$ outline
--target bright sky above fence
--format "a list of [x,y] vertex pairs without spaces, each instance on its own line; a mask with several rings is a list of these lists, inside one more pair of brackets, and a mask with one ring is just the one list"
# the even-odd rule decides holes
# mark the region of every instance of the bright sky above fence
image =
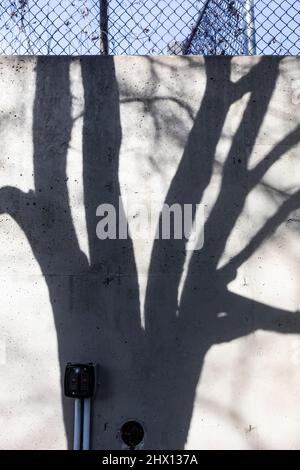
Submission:
[[[99,0],[2,0],[0,7],[0,54],[35,54],[68,55],[99,54],[100,48],[99,21]],[[188,37],[205,0],[109,0],[109,53],[116,54],[169,54],[173,43],[181,44]],[[255,0],[257,54],[300,55],[300,0]]]

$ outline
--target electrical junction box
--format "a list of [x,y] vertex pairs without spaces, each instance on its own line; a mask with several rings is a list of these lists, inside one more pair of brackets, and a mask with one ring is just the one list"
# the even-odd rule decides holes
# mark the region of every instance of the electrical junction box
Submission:
[[92,397],[94,393],[95,387],[95,367],[92,363],[86,364],[76,364],[68,363],[65,370],[64,384],[64,388],[65,396],[73,398],[79,398],[83,399]]

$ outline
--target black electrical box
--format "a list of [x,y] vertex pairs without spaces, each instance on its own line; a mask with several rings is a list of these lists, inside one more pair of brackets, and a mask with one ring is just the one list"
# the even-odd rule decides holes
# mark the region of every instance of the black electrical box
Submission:
[[68,363],[65,370],[64,387],[65,396],[75,398],[89,398],[93,396],[95,387],[95,367],[92,363],[86,364],[76,364]]

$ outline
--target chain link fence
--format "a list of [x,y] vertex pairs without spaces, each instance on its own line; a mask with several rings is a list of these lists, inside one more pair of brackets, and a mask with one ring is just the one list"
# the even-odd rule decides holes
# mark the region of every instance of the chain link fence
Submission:
[[0,53],[8,55],[97,55],[101,54],[120,55],[196,54],[215,55],[236,55],[251,54],[276,55],[300,55],[300,0],[143,0],[1,0],[0,9]]

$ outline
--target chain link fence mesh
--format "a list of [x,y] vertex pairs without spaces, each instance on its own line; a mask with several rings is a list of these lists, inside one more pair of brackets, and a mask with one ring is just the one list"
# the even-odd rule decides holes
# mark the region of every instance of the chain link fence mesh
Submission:
[[300,0],[176,0],[2,0],[0,6],[0,53],[10,55],[97,55],[101,54],[120,55],[196,54],[215,55],[240,55],[252,53],[267,55],[299,55],[300,47]]

